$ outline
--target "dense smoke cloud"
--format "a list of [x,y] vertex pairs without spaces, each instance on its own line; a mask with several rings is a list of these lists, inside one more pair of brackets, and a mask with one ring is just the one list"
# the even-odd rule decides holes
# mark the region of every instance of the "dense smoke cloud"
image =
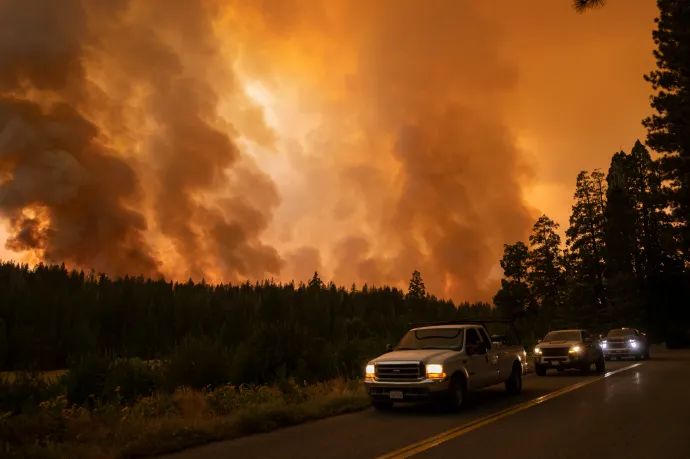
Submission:
[[[510,2],[383,0],[144,1],[68,0],[57,2],[0,0],[0,215],[10,226],[6,249],[111,274],[140,274],[222,282],[246,279],[307,280],[317,269],[323,279],[341,283],[405,285],[413,269],[420,269],[430,292],[460,300],[489,299],[495,290],[497,264],[504,243],[524,239],[537,212],[526,204],[525,191],[534,180],[534,164],[519,146],[516,129],[531,115],[522,109],[539,89],[524,61],[545,73],[540,63],[550,61],[525,51],[538,45],[554,26],[538,17],[558,14],[559,27],[595,30],[596,15],[573,15],[568,2],[538,1],[531,12]],[[568,182],[564,194],[569,199],[572,179],[580,168],[593,167],[589,151],[580,148],[568,157],[569,170],[555,166],[548,172]],[[574,109],[557,111],[569,128],[587,118]],[[544,105],[549,109],[557,97],[570,95],[560,87]],[[526,82],[531,89],[527,98],[517,96]],[[534,131],[547,138],[539,117]],[[613,34],[609,19],[599,28]],[[619,14],[614,5],[601,14]]]
[[[3,69],[0,111],[2,169],[9,175],[0,188],[0,210],[11,222],[12,234],[6,245],[11,250],[37,250],[49,261],[65,261],[115,274],[163,274],[224,277],[229,280],[280,273],[281,261],[276,249],[263,244],[257,237],[267,227],[271,210],[280,202],[272,181],[248,160],[243,161],[234,138],[239,134],[229,125],[218,121],[215,107],[219,104],[213,79],[225,78],[222,87],[229,94],[242,94],[231,73],[225,74],[211,23],[218,12],[201,2],[181,1],[128,2],[86,1],[45,2],[37,1],[2,3],[3,38],[0,60]],[[174,243],[172,248],[186,268],[175,269],[168,254],[157,254],[144,233],[151,227]],[[225,189],[223,195],[213,199],[203,193]]]

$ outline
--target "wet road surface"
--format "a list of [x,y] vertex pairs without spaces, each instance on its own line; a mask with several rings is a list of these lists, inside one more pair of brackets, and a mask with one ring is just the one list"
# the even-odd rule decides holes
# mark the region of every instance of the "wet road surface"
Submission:
[[530,374],[524,377],[522,394],[508,397],[502,384],[474,393],[468,406],[462,413],[443,413],[427,405],[400,406],[389,412],[377,412],[373,409],[230,441],[215,443],[165,456],[166,459],[214,459],[218,458],[265,459],[294,459],[312,457],[330,459],[415,457],[421,459],[464,457],[527,459],[641,458],[690,459],[690,351],[665,351],[655,353],[650,361],[607,362],[607,375],[580,376],[577,372],[549,373],[545,378]]

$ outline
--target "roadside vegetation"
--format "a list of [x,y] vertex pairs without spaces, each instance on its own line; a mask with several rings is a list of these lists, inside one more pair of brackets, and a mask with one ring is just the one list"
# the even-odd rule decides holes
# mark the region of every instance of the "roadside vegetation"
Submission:
[[178,356],[167,362],[146,363],[138,359],[111,359],[91,356],[74,363],[67,373],[51,378],[39,372],[19,372],[12,379],[0,378],[0,449],[8,457],[87,458],[146,457],[208,442],[268,431],[281,427],[366,408],[370,404],[362,385],[358,380],[338,379],[305,385],[290,379],[267,385],[218,383],[201,386],[201,380],[212,380],[223,371],[223,362],[218,362],[215,368],[205,367],[196,381],[178,377],[176,367],[194,364]]

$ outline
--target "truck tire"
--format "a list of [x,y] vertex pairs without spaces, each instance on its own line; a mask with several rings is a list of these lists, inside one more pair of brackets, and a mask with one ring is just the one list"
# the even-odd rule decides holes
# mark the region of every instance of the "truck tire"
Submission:
[[649,347],[648,345],[645,351],[644,358],[646,360],[652,359],[651,358],[651,352]]
[[393,406],[393,402],[385,401],[376,401],[372,402],[372,404],[375,409],[379,411],[386,411],[391,410]]
[[467,386],[465,378],[461,375],[457,374],[452,377],[450,385],[448,397],[449,399],[449,406],[452,410],[457,411],[461,410],[466,404]]
[[596,371],[599,373],[604,373],[605,371],[605,360],[603,356],[604,355],[600,356],[596,363]]
[[537,376],[545,376],[546,374],[546,368],[540,365],[535,365],[535,372]]
[[519,362],[515,362],[513,365],[511,374],[509,378],[505,383],[506,391],[511,395],[516,395],[522,393],[522,368]]

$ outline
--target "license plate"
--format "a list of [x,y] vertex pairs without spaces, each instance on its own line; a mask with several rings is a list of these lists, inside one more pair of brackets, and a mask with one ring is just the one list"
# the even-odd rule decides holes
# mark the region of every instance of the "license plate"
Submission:
[[390,391],[389,396],[392,399],[403,399],[403,392],[401,391]]
[[559,365],[560,363],[561,362],[555,360],[551,362],[553,365]]

